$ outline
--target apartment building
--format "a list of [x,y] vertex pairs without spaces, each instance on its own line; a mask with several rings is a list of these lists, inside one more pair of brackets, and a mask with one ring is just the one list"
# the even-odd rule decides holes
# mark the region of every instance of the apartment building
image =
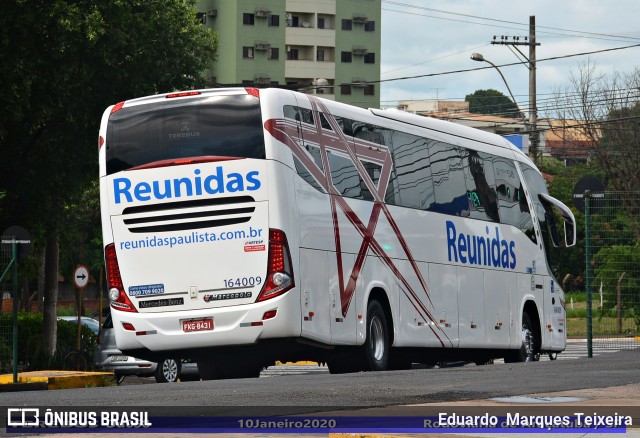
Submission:
[[214,86],[253,84],[283,86],[366,108],[380,106],[381,10],[381,0],[201,0],[196,3],[203,25],[214,29],[219,37],[217,57],[212,70],[208,75],[210,84]]

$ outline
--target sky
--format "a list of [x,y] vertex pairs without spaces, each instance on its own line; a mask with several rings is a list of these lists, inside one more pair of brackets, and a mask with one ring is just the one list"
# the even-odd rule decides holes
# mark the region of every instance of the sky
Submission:
[[[381,106],[385,107],[396,106],[399,100],[424,99],[464,100],[465,96],[479,89],[495,89],[509,96],[508,91],[498,72],[488,64],[471,60],[471,54],[477,52],[498,66],[505,77],[519,105],[526,108],[529,94],[529,71],[525,65],[502,66],[520,61],[507,45],[490,44],[494,36],[527,36],[529,32],[529,17],[535,15],[537,47],[537,97],[539,114],[544,115],[545,105],[558,91],[570,88],[572,75],[576,76],[586,61],[594,64],[598,73],[608,76],[618,73],[629,74],[640,67],[640,46],[636,47],[546,61],[543,59],[616,48],[640,44],[640,0],[428,0],[382,0]],[[460,73],[440,74],[459,70],[478,69],[483,67],[490,68]],[[420,78],[401,80],[392,79],[420,75],[433,75]],[[525,55],[529,55],[529,46],[517,46]]]

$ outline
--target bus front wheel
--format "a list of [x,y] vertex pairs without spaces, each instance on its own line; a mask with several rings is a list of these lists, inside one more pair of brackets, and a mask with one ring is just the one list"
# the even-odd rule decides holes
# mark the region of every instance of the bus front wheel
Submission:
[[529,316],[525,310],[522,317],[521,340],[521,347],[517,350],[510,351],[504,358],[506,363],[521,362],[531,362],[539,360],[539,353],[537,345],[536,332]]
[[369,303],[367,311],[366,340],[365,339],[364,353],[368,369],[372,371],[382,371],[387,369],[389,359],[390,347],[390,337],[387,319],[383,307],[376,299]]

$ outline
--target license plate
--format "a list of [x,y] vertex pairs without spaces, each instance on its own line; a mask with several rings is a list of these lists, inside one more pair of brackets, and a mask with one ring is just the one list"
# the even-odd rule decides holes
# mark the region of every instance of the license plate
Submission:
[[182,321],[182,327],[184,332],[204,331],[213,330],[214,326],[213,325],[213,319],[207,318],[208,319],[192,320],[186,320]]
[[123,362],[128,360],[128,356],[111,356],[110,359],[111,362]]

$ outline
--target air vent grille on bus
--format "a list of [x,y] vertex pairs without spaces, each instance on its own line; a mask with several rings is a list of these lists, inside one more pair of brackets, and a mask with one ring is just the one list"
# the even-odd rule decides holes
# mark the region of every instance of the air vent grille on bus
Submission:
[[255,207],[251,204],[255,202],[251,196],[239,196],[237,197],[174,202],[132,207],[128,207],[123,210],[124,224],[128,226],[128,230],[133,233],[163,232],[178,231],[216,227],[238,224],[248,222],[251,218],[251,214],[255,211]]

